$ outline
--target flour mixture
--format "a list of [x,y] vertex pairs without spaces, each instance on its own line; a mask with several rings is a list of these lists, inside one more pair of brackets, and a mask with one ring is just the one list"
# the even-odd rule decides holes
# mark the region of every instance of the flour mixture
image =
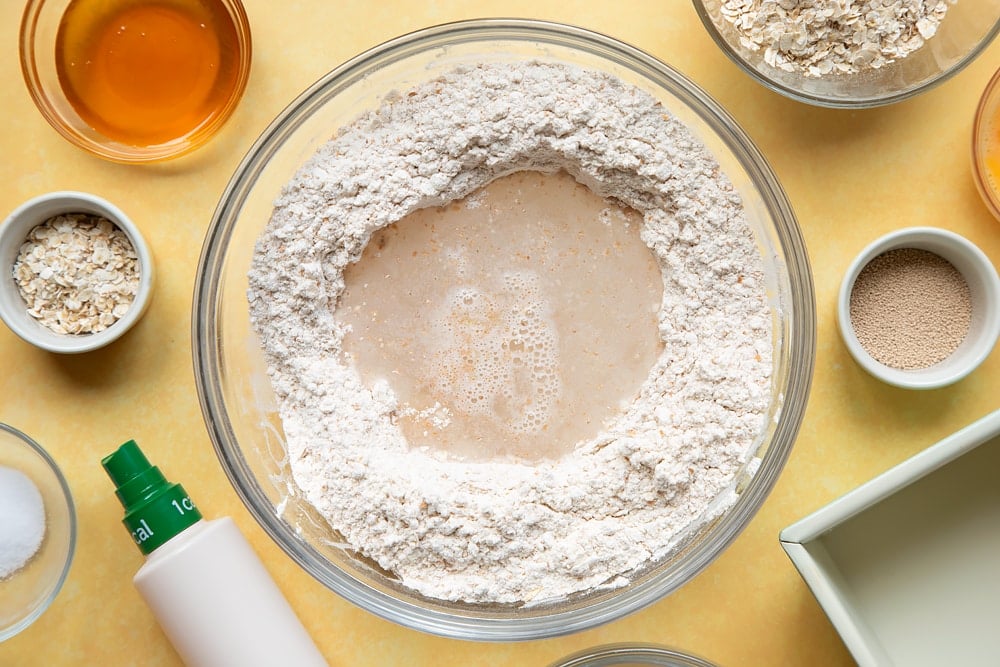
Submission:
[[[489,64],[461,68],[389,99],[379,108],[339,130],[286,185],[259,240],[251,268],[249,293],[251,319],[262,345],[279,402],[292,475],[311,505],[356,549],[422,595],[474,603],[537,603],[596,588],[624,586],[633,572],[669,554],[690,531],[729,508],[735,475],[750,462],[771,398],[771,322],[760,257],[738,195],[710,153],[650,95],[607,74],[547,63]],[[566,172],[610,205],[623,206],[640,220],[640,235],[660,272],[662,296],[655,314],[655,355],[633,396],[559,456],[525,457],[522,451],[508,450],[481,459],[410,441],[415,413],[436,429],[447,430],[456,410],[476,411],[458,399],[446,406],[449,391],[461,384],[461,368],[443,385],[441,405],[413,405],[390,376],[364,380],[349,340],[358,334],[338,310],[351,299],[344,282],[376,233],[411,213],[463,200],[474,202],[481,188],[517,172]],[[545,312],[543,300],[538,299],[541,269],[522,266],[504,275],[502,289],[543,306],[525,326],[547,350],[559,350],[566,340]],[[510,410],[509,424],[543,433],[550,412],[522,407]],[[453,311],[481,298],[474,284],[453,286]],[[559,382],[546,383],[545,406],[563,400]],[[498,336],[498,344],[519,345],[519,339]],[[625,218],[609,216],[607,224],[626,224]]]

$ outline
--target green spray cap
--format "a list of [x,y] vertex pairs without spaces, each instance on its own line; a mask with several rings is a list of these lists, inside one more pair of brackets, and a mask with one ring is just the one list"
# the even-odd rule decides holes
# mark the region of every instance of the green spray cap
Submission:
[[201,514],[181,485],[169,483],[157,467],[151,465],[134,440],[130,440],[102,460],[102,465],[117,488],[116,493],[125,510],[123,523],[142,552],[147,555],[202,518]]

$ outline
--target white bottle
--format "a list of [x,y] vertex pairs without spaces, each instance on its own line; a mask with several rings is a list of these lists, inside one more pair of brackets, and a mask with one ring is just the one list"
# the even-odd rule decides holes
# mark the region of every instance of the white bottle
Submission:
[[134,583],[187,667],[272,667],[278,665],[301,667],[329,667],[243,534],[229,517],[205,521],[181,485],[168,483],[157,467],[152,467],[134,441],[129,441],[101,462],[118,488],[116,492],[126,510],[124,523],[147,560],[134,577]]

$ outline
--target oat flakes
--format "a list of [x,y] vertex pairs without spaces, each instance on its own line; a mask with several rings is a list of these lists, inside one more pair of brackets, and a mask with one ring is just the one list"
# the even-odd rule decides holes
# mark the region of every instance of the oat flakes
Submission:
[[957,0],[721,0],[721,15],[736,28],[742,46],[754,52],[763,51],[764,61],[772,67],[813,77],[819,77],[879,68],[903,58],[920,48],[935,34],[948,9]]
[[52,331],[62,334],[86,334],[99,332],[111,326],[127,312],[138,291],[139,273],[137,253],[126,235],[107,218],[86,214],[63,214],[54,217],[33,228],[20,249],[13,267],[14,278],[29,314]]

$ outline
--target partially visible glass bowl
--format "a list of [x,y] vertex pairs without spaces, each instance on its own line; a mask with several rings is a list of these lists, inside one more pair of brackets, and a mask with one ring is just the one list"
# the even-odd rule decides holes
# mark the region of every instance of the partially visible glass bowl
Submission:
[[640,643],[633,644],[622,643],[603,645],[573,654],[555,663],[550,667],[611,667],[615,666],[628,667],[716,667],[703,659],[663,646]]
[[[205,241],[196,280],[193,319],[193,352],[197,386],[206,423],[224,470],[254,517],[291,557],[327,587],[369,611],[409,627],[449,637],[496,641],[531,639],[566,634],[607,622],[646,606],[681,586],[712,562],[746,526],[774,484],[792,447],[805,408],[815,351],[815,321],[811,275],[802,238],[788,201],[766,161],[728,114],[696,86],[668,66],[635,48],[587,30],[537,21],[496,19],[461,22],[430,28],[390,41],[358,56],[322,78],[287,107],[251,148],[224,192]],[[735,483],[739,498],[727,512],[695,533],[679,552],[633,576],[629,585],[618,589],[580,593],[556,603],[527,606],[451,603],[419,595],[350,549],[302,497],[291,476],[283,443],[282,427],[259,345],[248,318],[247,274],[258,235],[269,220],[276,195],[297,170],[339,128],[377,106],[390,91],[401,91],[464,63],[528,60],[566,63],[613,74],[656,97],[709,147],[742,195],[763,260],[774,317],[774,360],[772,398],[765,431],[759,435],[756,454],[761,460],[748,465]]]
[[947,12],[936,33],[920,48],[891,64],[875,69],[870,68],[854,73],[815,77],[796,72],[787,72],[764,62],[764,49],[754,51],[741,44],[738,31],[721,15],[722,0],[693,0],[694,6],[710,36],[730,59],[764,86],[793,99],[823,107],[866,108],[889,104],[910,98],[944,81],[964,68],[990,43],[1000,30],[1000,0],[962,0],[948,3]]
[[995,217],[1000,221],[1000,68],[994,74],[983,91],[977,108],[973,125],[972,152],[973,177],[977,188],[986,206]]
[[68,484],[54,460],[40,445],[19,430],[0,422],[0,466],[22,473],[38,488],[44,506],[46,527],[39,550],[19,569],[0,581],[0,642],[10,638],[27,628],[48,608],[59,592],[68,574],[75,550],[77,527],[74,505]]

